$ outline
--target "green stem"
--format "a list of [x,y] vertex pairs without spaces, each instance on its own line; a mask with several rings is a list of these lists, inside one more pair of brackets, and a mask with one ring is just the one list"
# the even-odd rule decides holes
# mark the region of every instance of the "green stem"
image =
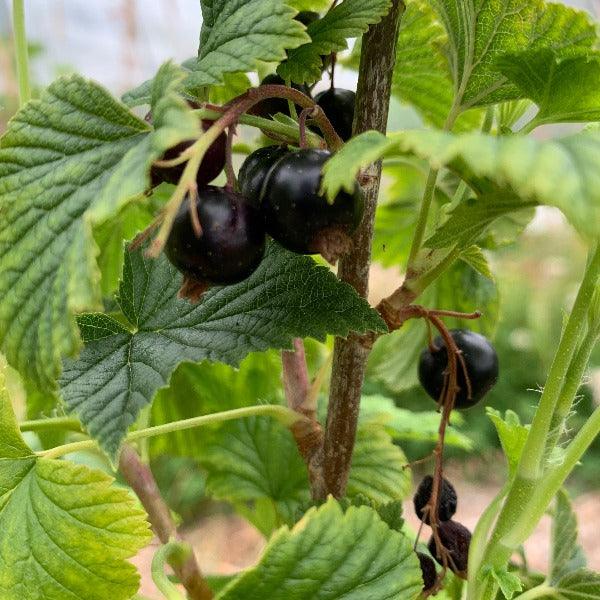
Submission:
[[[270,416],[275,418],[285,425],[290,426],[296,422],[304,419],[303,416],[281,405],[260,405],[247,407],[195,417],[166,424],[133,431],[126,436],[125,441],[129,442],[165,434],[189,429],[220,422],[253,416]],[[84,440],[63,445],[38,453],[38,456],[46,458],[57,458],[70,453],[97,448],[97,442],[93,440]]]
[[20,429],[22,432],[29,431],[37,432],[38,431],[45,431],[59,429],[80,433],[84,433],[80,422],[78,419],[70,417],[57,417],[54,418],[24,421],[19,424]]
[[28,49],[25,22],[25,17],[24,0],[13,0],[13,30],[17,68],[17,72],[19,87],[19,98],[20,106],[22,106],[31,99],[31,93],[29,76]]
[[521,478],[527,480],[537,480],[542,471],[546,443],[557,404],[560,395],[570,366],[578,347],[578,343],[586,323],[588,313],[600,275],[600,246],[596,246],[589,261],[574,305],[558,347],[537,409],[519,462],[518,473]]
[[566,428],[566,423],[573,406],[574,401],[581,384],[586,369],[589,363],[591,355],[598,340],[599,332],[597,328],[593,328],[587,332],[568,370],[562,390],[557,403],[556,409],[551,421],[550,432],[546,445],[545,456],[548,457],[559,441]]
[[165,572],[165,567],[166,563],[172,564],[176,560],[179,564],[183,564],[191,551],[190,548],[178,542],[171,542],[161,546],[156,552],[152,560],[151,571],[152,578],[156,586],[167,600],[185,600],[185,597],[169,579]]

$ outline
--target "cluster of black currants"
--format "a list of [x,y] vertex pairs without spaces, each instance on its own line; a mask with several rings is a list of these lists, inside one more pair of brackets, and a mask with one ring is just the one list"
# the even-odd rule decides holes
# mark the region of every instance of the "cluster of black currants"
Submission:
[[[441,566],[446,566],[460,577],[466,578],[467,574],[469,549],[471,538],[471,533],[467,528],[452,519],[457,509],[457,496],[455,488],[447,479],[443,478],[438,495],[437,504],[437,533],[442,546],[445,550],[446,557],[441,556],[433,534],[430,539],[428,545],[430,556],[422,552],[417,552],[422,572],[424,584],[423,592],[431,592],[437,587],[437,571],[432,556]],[[421,482],[413,499],[416,514],[423,523],[430,525],[429,511],[433,487],[433,477],[427,475]]]

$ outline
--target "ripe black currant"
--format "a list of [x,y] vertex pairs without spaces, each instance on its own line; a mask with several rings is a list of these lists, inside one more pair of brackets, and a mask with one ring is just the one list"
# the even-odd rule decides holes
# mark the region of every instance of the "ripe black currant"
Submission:
[[289,152],[288,148],[281,146],[266,146],[255,151],[248,156],[240,168],[238,175],[238,183],[241,194],[250,202],[258,206],[260,203],[260,196],[264,181],[269,171],[279,159]]
[[364,201],[357,183],[352,194],[341,191],[330,205],[320,191],[322,167],[331,155],[327,150],[302,149],[288,154],[278,160],[269,172],[263,186],[262,195],[262,208],[265,218],[267,232],[277,241],[290,250],[305,254],[321,253],[329,262],[335,262],[341,253],[347,252],[351,244],[351,235],[360,223],[364,209]]
[[[456,512],[457,504],[457,496],[455,488],[447,479],[443,478],[438,500],[438,521],[449,521]],[[430,500],[432,492],[433,482],[433,476],[427,475],[421,482],[414,496],[413,500],[415,511],[419,519],[429,525],[429,516],[424,514],[424,509]]]
[[192,224],[190,213],[189,196],[184,200],[177,214],[165,248],[167,256],[171,263],[186,276],[200,283],[222,285],[235,283],[245,279],[257,268],[263,258],[265,246],[265,234],[263,220],[258,209],[250,205],[241,195],[223,188],[208,186],[199,189],[196,206],[202,230],[201,236],[197,236]]
[[[439,536],[443,546],[447,551],[449,555],[448,566],[452,571],[462,578],[466,578],[468,566],[468,557],[471,538],[471,532],[460,523],[451,520],[439,524],[438,530]],[[443,565],[443,558],[438,554],[434,537],[432,536],[429,541],[428,548],[431,554],[440,565]]]
[[[460,389],[456,396],[455,407],[461,409],[469,408],[477,404],[494,385],[497,381],[499,369],[497,354],[493,346],[483,335],[464,329],[450,331],[450,333],[462,355],[469,379],[471,390],[470,397],[464,371],[461,361],[457,361],[457,382]],[[445,376],[448,360],[447,351],[442,337],[437,337],[433,343],[433,351],[428,347],[421,353],[418,372],[420,383],[428,394],[435,400],[439,400],[444,386]]]
[[355,92],[346,89],[338,88],[333,88],[320,93],[315,96],[315,102],[321,107],[342,140],[346,141],[351,138],[355,107]]
[[320,18],[319,13],[312,11],[300,11],[294,18],[301,23],[307,27],[312,23]]
[[416,552],[420,565],[424,584],[422,592],[427,592],[433,589],[437,582],[437,574],[435,564],[431,557],[421,552]]
[[[266,118],[273,117],[276,113],[281,113],[285,115],[290,116],[289,104],[287,100],[283,98],[267,98],[254,105],[248,112],[252,114]],[[269,74],[261,81],[260,85],[285,85],[285,81],[277,74]],[[291,87],[310,97],[310,89],[305,85],[299,85],[294,83]],[[296,110],[300,111],[301,109],[298,105]]]
[[[203,158],[198,171],[197,182],[199,186],[206,185],[215,179],[221,172],[225,166],[226,154],[226,145],[227,137],[223,131],[219,136],[215,142],[209,147]],[[183,163],[178,165],[170,167],[164,167],[152,166],[151,171],[151,179],[153,188],[163,182],[174,184],[178,183],[187,163]],[[193,144],[196,140],[186,140],[167,150],[162,156],[162,160],[171,160],[177,158],[184,151]],[[203,130],[206,131],[214,122],[203,119],[202,124]]]

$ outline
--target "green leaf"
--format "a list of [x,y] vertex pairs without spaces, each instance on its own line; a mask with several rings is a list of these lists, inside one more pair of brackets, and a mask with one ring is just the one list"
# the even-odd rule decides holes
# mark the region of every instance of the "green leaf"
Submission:
[[0,142],[0,343],[10,364],[41,387],[51,388],[60,371],[61,357],[75,354],[81,345],[74,317],[77,312],[100,309],[99,272],[96,262],[97,248],[92,236],[92,226],[117,213],[127,201],[142,193],[147,186],[149,165],[169,146],[185,137],[195,137],[198,126],[181,100],[171,96],[181,74],[174,66],[166,64],[154,82],[157,118],[156,129],[150,136],[148,124],[137,118],[99,86],[76,75],[61,78],[44,91],[39,100],[30,101],[15,115]]
[[[281,358],[279,353],[274,351],[249,354],[240,364],[238,369],[220,363],[181,363],[171,377],[168,388],[161,389],[153,400],[151,424],[158,425],[225,410],[263,403],[277,403],[282,400],[281,379]],[[150,451],[153,456],[171,455],[184,456],[195,458],[203,454],[206,442],[205,429],[190,429],[150,438]]]
[[[360,423],[365,424],[375,422],[385,427],[394,440],[401,441],[425,441],[435,443],[438,438],[438,431],[440,423],[440,414],[435,411],[428,411],[416,412],[400,408],[396,406],[393,399],[379,395],[377,396],[363,396],[360,408]],[[467,436],[456,428],[464,422],[461,414],[455,411],[452,415],[449,427],[446,434],[446,444],[467,450],[472,449],[473,443]]]
[[579,49],[591,49],[597,40],[595,28],[588,14],[559,4],[547,4],[541,0],[466,0],[458,4],[453,0],[433,0],[448,34],[450,63],[456,90],[458,94],[457,103],[462,109],[521,98],[523,94],[497,69],[497,62],[502,56],[530,49],[552,48],[561,56],[572,54]]
[[336,501],[330,498],[323,507],[311,509],[293,529],[282,528],[274,535],[266,549],[259,564],[236,579],[218,596],[216,600],[255,600],[267,598],[271,600],[336,600],[357,600],[366,598],[415,600],[419,596],[422,586],[421,572],[410,540],[400,533],[390,530],[373,509],[366,507],[350,507],[344,514]]
[[[597,158],[600,152],[600,132],[592,129],[556,140],[539,141],[532,138],[517,136],[500,138],[477,133],[458,135],[434,131],[408,131],[395,136],[402,150],[414,153],[421,158],[428,160],[435,169],[447,166],[466,180],[469,185],[481,195],[492,194],[498,199],[502,195],[521,198],[524,209],[536,203],[558,207],[579,232],[596,239],[600,234],[600,172],[597,167]],[[328,163],[328,169],[336,169],[336,155]],[[392,153],[388,146],[387,154]]]
[[113,480],[101,472],[65,461],[37,458],[22,440],[5,388],[0,380],[0,586],[4,600],[44,600],[48,598],[59,600],[75,600],[82,597],[91,600],[104,600],[109,597],[118,600],[127,600],[138,590],[139,578],[134,566],[126,561],[151,540],[151,535],[144,514],[127,491],[112,485]]
[[231,501],[238,511],[267,536],[283,523],[291,524],[295,522],[300,507],[308,502],[310,496],[306,468],[300,456],[291,433],[280,424],[272,419],[255,417],[228,423],[222,426],[206,441],[202,452],[197,458],[208,473],[206,485],[208,493],[216,499]]
[[487,410],[487,415],[493,423],[497,431],[503,450],[508,462],[509,472],[511,477],[515,474],[528,433],[530,427],[521,425],[519,417],[514,411],[507,410],[503,419],[500,412],[488,407]]
[[495,580],[498,585],[503,596],[508,600],[510,600],[514,597],[515,593],[522,591],[523,587],[522,582],[516,574],[509,572],[506,568],[501,569],[490,567],[487,572],[487,576]]
[[534,101],[539,107],[534,123],[539,125],[550,123],[600,121],[600,53],[596,52],[562,59],[557,58],[556,53],[550,50],[538,50],[525,52],[504,57],[499,62],[499,68],[522,92],[524,96]]
[[286,49],[296,48],[309,40],[303,25],[294,19],[296,11],[280,0],[201,0],[203,19],[198,57],[193,63],[185,63],[192,70],[185,85],[195,87],[221,84],[226,73],[246,72],[255,70],[259,62],[279,62],[286,57]]
[[347,487],[347,495],[352,496],[362,494],[379,504],[405,499],[410,494],[412,481],[410,470],[403,467],[409,462],[400,447],[394,444],[389,434],[378,425],[363,425],[358,429],[352,460],[351,470]]
[[327,9],[331,6],[331,0],[287,0],[287,4],[299,11],[312,11],[321,12]]
[[117,299],[122,311],[122,324],[110,316],[97,314],[85,315],[78,319],[86,346],[78,360],[66,360],[61,381],[61,392],[69,410],[76,412],[84,425],[111,457],[115,457],[128,428],[135,420],[140,410],[151,402],[157,390],[166,385],[178,364],[185,361],[210,360],[236,366],[250,352],[290,347],[294,337],[312,337],[321,341],[329,334],[345,337],[351,332],[382,331],[386,328],[378,314],[348,285],[342,283],[326,268],[319,266],[309,257],[294,254],[272,244],[259,268],[251,277],[239,284],[210,290],[196,306],[176,297],[183,278],[162,254],[157,260],[145,259],[142,248],[126,253],[123,277]]
[[[447,34],[437,19],[435,12],[429,3],[419,0],[409,3],[401,21],[397,46],[396,63],[392,83],[392,91],[393,95],[415,107],[425,121],[439,128],[443,127],[450,112],[454,97],[454,88],[447,58],[444,52],[447,41]],[[480,112],[473,111],[460,118],[453,130],[458,131],[465,131],[479,128],[482,119]]]
[[483,252],[482,249],[475,245],[466,247],[461,253],[459,257],[475,271],[484,277],[494,282],[495,278],[491,270],[491,267],[486,256]]
[[549,594],[547,598],[554,598],[558,595],[561,600],[600,600],[600,573],[595,572],[585,569],[581,569],[568,574],[563,577],[555,587],[556,594]]
[[278,68],[278,73],[284,78],[299,83],[307,82],[312,83],[320,79],[322,68],[322,56],[341,51],[347,48],[347,38],[355,38],[366,32],[369,26],[379,22],[387,13],[391,6],[391,0],[344,0],[322,18],[308,25],[307,31],[312,41],[303,45],[288,53],[288,60],[282,63]]
[[556,584],[565,576],[574,571],[586,566],[582,550],[577,542],[578,534],[577,519],[567,492],[563,489],[556,495],[556,506],[554,512],[552,524],[552,552],[549,573],[549,579],[552,584]]

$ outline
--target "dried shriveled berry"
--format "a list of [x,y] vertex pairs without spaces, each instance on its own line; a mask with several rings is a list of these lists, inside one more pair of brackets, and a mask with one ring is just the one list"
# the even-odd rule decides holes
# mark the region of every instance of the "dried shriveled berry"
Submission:
[[[455,488],[447,479],[443,478],[438,500],[438,521],[449,521],[455,513],[457,508],[457,496]],[[413,498],[414,507],[418,518],[429,525],[429,517],[424,515],[424,510],[431,498],[433,483],[433,476],[427,475],[421,482]]]
[[[460,389],[456,396],[455,403],[456,408],[463,409],[471,407],[478,403],[495,384],[498,378],[499,369],[497,353],[491,343],[482,335],[463,328],[449,332],[462,354],[469,378],[471,389],[470,395],[461,361],[457,360],[457,382]],[[433,350],[427,347],[421,354],[418,372],[420,383],[428,394],[436,401],[440,399],[444,386],[448,361],[447,349],[442,338],[438,336],[433,343]]]
[[236,283],[245,279],[259,266],[264,254],[266,237],[262,217],[258,209],[249,204],[243,196],[228,190],[212,186],[199,189],[196,207],[202,231],[199,237],[194,229],[190,212],[189,197],[183,202],[177,214],[165,248],[167,256],[171,263],[188,278],[201,284],[222,285]]
[[[456,574],[460,577],[466,579],[468,567],[468,557],[471,538],[471,532],[460,523],[450,520],[439,524],[438,531],[440,539],[449,556],[448,567]],[[443,566],[443,558],[438,554],[433,534],[428,543],[428,549],[437,562]]]
[[420,552],[416,552],[417,556],[419,560],[424,584],[423,588],[423,592],[427,592],[433,589],[437,582],[437,574],[435,564],[433,560],[430,556]]

